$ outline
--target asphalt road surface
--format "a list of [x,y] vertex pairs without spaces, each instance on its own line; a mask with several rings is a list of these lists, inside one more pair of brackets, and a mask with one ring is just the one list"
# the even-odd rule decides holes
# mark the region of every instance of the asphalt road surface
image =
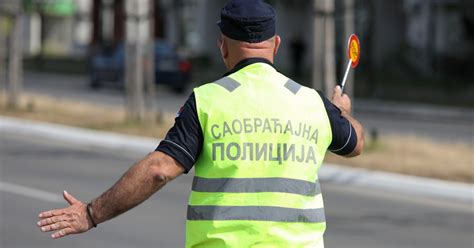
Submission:
[[[417,116],[403,114],[404,109],[418,106],[385,104],[389,108],[399,108],[402,114],[394,115],[390,113],[372,112],[362,106],[381,105],[376,102],[366,102],[356,99],[355,104],[356,116],[364,125],[367,131],[373,130],[377,130],[379,134],[403,135],[415,135],[438,140],[474,144],[474,129],[472,126],[473,119],[468,117],[461,119],[463,120],[445,118],[434,115],[427,118],[417,118]],[[123,93],[116,88],[109,87],[99,90],[93,90],[88,87],[88,76],[70,76],[57,74],[35,73],[30,73],[24,74],[25,82],[25,91],[31,93],[41,94],[58,98],[74,100],[113,106],[124,106],[125,103]],[[184,103],[191,90],[191,86],[187,93],[183,94],[176,94],[171,92],[165,87],[159,86],[158,88],[156,104],[159,110],[175,114]],[[433,108],[431,112],[436,112],[437,108]],[[470,115],[465,114],[472,117],[472,111],[470,111]]]
[[[165,248],[184,247],[184,229],[187,198],[191,184],[192,175],[185,175],[172,182],[143,204],[119,217],[101,225],[87,233],[53,241],[48,235],[41,233],[35,225],[38,213],[44,210],[66,206],[59,196],[64,189],[78,198],[87,202],[101,193],[115,182],[130,165],[149,151],[139,154],[127,151],[107,150],[81,146],[45,139],[38,140],[16,134],[0,133],[0,248],[59,247],[96,247],[107,248],[152,247]],[[325,198],[328,228],[326,236],[326,247],[376,248],[384,247],[391,248],[417,247],[422,248],[472,248],[474,243],[472,235],[474,231],[474,212],[472,203],[455,202],[383,191],[371,188],[366,188],[322,182],[322,187]]]

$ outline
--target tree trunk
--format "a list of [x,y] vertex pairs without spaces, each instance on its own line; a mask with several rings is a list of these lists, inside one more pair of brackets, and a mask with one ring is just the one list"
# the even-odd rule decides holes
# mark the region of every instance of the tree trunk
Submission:
[[18,108],[22,87],[22,29],[23,25],[22,20],[23,19],[20,13],[14,14],[13,23],[13,28],[10,35],[9,47],[8,78],[8,87],[7,106],[12,109]]
[[145,86],[146,88],[145,93],[146,105],[147,119],[153,121],[157,120],[157,121],[161,122],[161,118],[156,118],[161,116],[157,111],[156,103],[155,101],[156,95],[155,60],[155,49],[154,45],[155,37],[154,19],[155,13],[154,2],[153,0],[149,0],[149,22],[150,37],[148,41],[145,61],[146,61],[145,68]]
[[[6,53],[7,50],[6,45],[7,41],[6,34],[4,28],[4,26],[5,18],[0,15],[0,87],[4,88],[6,85],[6,73],[5,69]],[[4,92],[2,91],[1,93],[3,98],[3,96]]]
[[324,90],[324,72],[323,65],[324,47],[323,49],[324,41],[324,15],[321,9],[321,5],[320,0],[314,0],[314,6],[313,29],[314,27],[313,36],[313,62],[312,79],[313,83],[312,85],[314,89],[320,90]]
[[335,33],[334,10],[335,7],[334,0],[315,0],[314,5],[315,10],[314,27],[315,28],[314,35],[314,54],[313,77],[313,87],[317,89],[323,89],[327,96],[331,95],[336,82],[335,50]]
[[126,107],[128,120],[139,122],[145,121],[146,113],[144,89],[144,55],[146,44],[143,40],[143,35],[140,28],[140,22],[143,22],[143,17],[140,12],[143,2],[144,1],[130,0],[126,2],[127,25],[126,29],[125,60],[125,65]]

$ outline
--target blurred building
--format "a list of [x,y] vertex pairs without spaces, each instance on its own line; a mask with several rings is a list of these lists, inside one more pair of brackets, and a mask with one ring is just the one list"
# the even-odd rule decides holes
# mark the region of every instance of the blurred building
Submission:
[[25,0],[25,37],[25,50],[27,54],[31,56],[39,54],[67,56],[72,55],[77,55],[81,53],[81,45],[86,47],[89,43],[76,39],[76,34],[85,32],[76,28],[76,13],[81,13],[81,6],[89,0]]
[[[363,50],[362,63],[372,67],[372,70],[382,70],[387,67],[393,67],[392,61],[402,62],[415,71],[424,74],[454,70],[460,70],[472,65],[474,52],[473,47],[474,6],[472,2],[457,0],[415,0],[393,1],[356,0],[353,8],[349,10],[355,12],[355,31],[361,39]],[[157,2],[163,14],[164,20],[164,37],[170,42],[184,48],[190,55],[202,55],[209,56],[213,62],[220,63],[220,58],[216,45],[218,30],[215,24],[219,17],[220,8],[225,4],[226,0],[163,0]],[[277,26],[277,31],[283,38],[283,47],[280,51],[277,61],[280,68],[288,70],[291,66],[292,41],[297,38],[304,48],[303,67],[305,71],[309,72],[312,64],[313,20],[313,8],[314,0],[293,1],[289,0],[274,0],[269,2],[273,4],[278,13]],[[346,15],[342,0],[335,0],[336,6],[334,17],[336,24],[336,36],[338,61],[346,55],[341,53],[342,47],[348,37],[342,37],[343,22]],[[464,65],[449,66],[455,61]]]
[[[355,4],[350,10],[355,12],[355,32],[359,35],[362,45],[361,67],[371,71],[382,71],[386,69],[406,70],[398,68],[402,65],[418,73],[429,75],[433,73],[472,73],[474,50],[474,7],[472,1],[450,0],[412,0],[394,1],[354,0]],[[46,56],[85,57],[93,49],[123,42],[126,27],[125,23],[124,0],[25,0],[25,52],[32,56],[40,54]],[[205,57],[211,63],[220,63],[220,56],[216,44],[218,29],[215,24],[219,17],[219,13],[226,0],[154,0],[151,20],[153,37],[165,40],[179,48],[181,52],[191,57]],[[277,59],[279,68],[285,71],[291,67],[292,48],[303,49],[301,66],[306,74],[310,74],[312,64],[314,0],[270,0],[278,12],[277,29],[284,42]],[[337,57],[339,61],[345,58],[341,48],[347,37],[342,37],[342,27],[345,16],[342,0],[335,0],[336,8],[334,15],[336,26]],[[4,4],[10,0],[1,0]]]
[[[435,1],[407,0],[404,3],[404,11],[406,19],[405,40],[408,48],[407,59],[412,66],[421,71],[427,73],[431,73],[449,70],[452,70],[451,66],[464,68],[463,63],[472,61],[471,57],[474,55],[474,6],[471,1],[439,0]],[[471,68],[474,64],[467,65]]]
[[[208,57],[212,64],[221,63],[219,52],[216,47],[219,30],[216,23],[220,18],[220,11],[226,0],[163,0],[158,2],[163,10],[165,21],[165,39],[183,49],[185,53],[191,56],[201,56]],[[295,37],[299,37],[306,48],[307,54],[303,59],[303,65],[306,69],[310,69],[312,48],[311,44],[313,31],[312,28],[312,12],[313,1],[309,0],[296,1],[280,0],[268,1],[273,4],[278,13],[277,28],[278,33],[283,37],[286,46],[289,46],[289,40]],[[278,59],[279,67],[288,68],[290,65],[288,59]],[[279,57],[284,58],[289,57],[290,49],[285,48],[280,50]]]

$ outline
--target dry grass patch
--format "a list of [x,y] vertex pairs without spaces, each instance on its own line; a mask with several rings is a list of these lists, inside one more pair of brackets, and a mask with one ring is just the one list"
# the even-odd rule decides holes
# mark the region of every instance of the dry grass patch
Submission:
[[341,164],[356,167],[393,172],[412,175],[458,181],[470,183],[474,183],[474,151],[473,144],[442,142],[411,136],[382,136],[376,144],[368,142],[363,154],[359,157],[347,159],[328,153],[326,159],[327,162]]
[[126,121],[126,116],[125,111],[121,108],[117,108],[97,105],[84,102],[61,100],[39,95],[30,95],[26,94],[21,98],[20,105],[16,110],[9,109],[6,105],[6,101],[4,95],[0,93],[0,115],[8,116],[55,123],[80,127],[101,130],[118,132],[128,134],[158,138],[162,138],[173,124],[173,116],[169,115],[162,116],[161,121],[151,120],[145,123],[137,123]]

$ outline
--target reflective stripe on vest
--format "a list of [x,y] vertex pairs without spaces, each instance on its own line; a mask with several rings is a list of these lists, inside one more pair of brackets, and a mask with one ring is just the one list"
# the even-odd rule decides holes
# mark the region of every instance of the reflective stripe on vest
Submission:
[[297,209],[277,207],[261,206],[189,206],[187,214],[187,220],[240,220],[263,221],[288,222],[300,222],[319,223],[325,221],[324,210],[323,208],[315,209]]
[[315,196],[321,193],[320,184],[306,181],[286,178],[204,178],[196,176],[193,181],[192,190],[196,192],[231,192],[235,193],[239,192],[244,193],[272,192],[276,192],[296,194],[308,196]]
[[258,244],[264,244],[270,247],[323,247],[323,235],[326,226],[321,191],[317,174],[332,138],[329,121],[322,100],[317,92],[301,85],[279,73],[272,67],[264,63],[254,63],[228,76],[195,89],[196,107],[204,138],[202,152],[195,165],[195,176],[189,201],[186,228],[186,247],[248,247]]

